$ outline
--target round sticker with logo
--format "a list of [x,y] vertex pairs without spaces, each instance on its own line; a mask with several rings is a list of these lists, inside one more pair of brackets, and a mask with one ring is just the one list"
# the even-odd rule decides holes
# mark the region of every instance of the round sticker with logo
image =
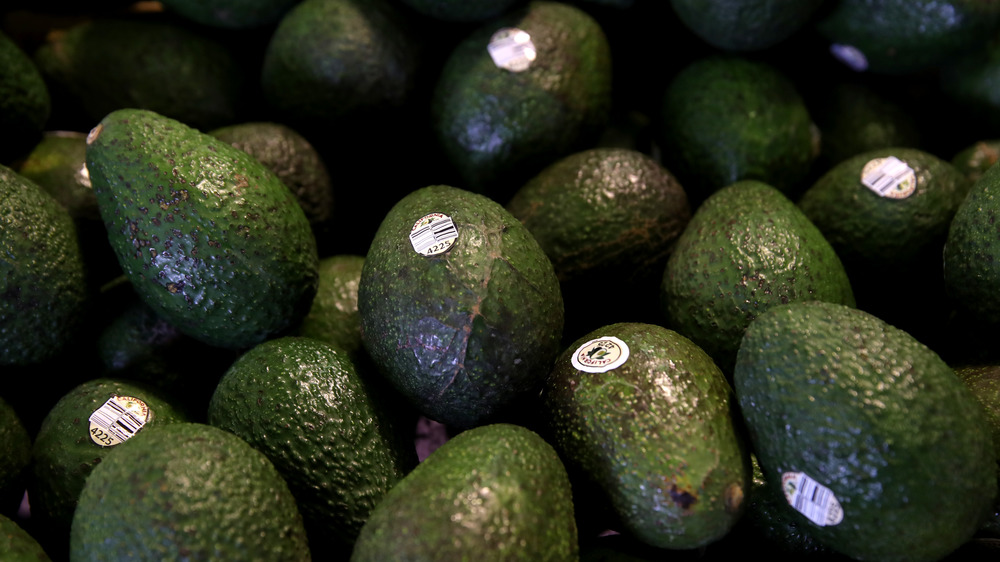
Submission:
[[448,251],[454,244],[458,236],[458,230],[451,217],[442,213],[429,213],[416,221],[410,231],[409,238],[414,251],[425,256],[434,256]]
[[603,336],[589,341],[578,348],[574,353],[571,360],[573,367],[584,372],[595,373],[602,373],[616,368],[624,364],[629,356],[629,347],[625,342],[618,338],[611,336]]
[[144,401],[130,396],[113,396],[89,416],[89,431],[93,442],[103,447],[109,447],[122,443],[135,435],[147,423],[152,419],[152,412]]

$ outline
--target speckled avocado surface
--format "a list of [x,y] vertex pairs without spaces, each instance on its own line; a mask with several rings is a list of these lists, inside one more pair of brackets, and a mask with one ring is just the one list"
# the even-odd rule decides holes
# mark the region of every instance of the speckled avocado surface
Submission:
[[389,559],[474,561],[483,559],[537,561],[576,561],[580,554],[570,485],[564,466],[554,449],[536,433],[524,427],[510,424],[490,424],[467,430],[457,435],[438,448],[392,489],[377,506],[363,528],[352,554],[351,562],[378,561]]
[[744,496],[750,493],[750,461],[732,409],[735,398],[725,376],[705,352],[678,333],[653,324],[621,323],[603,327],[573,342],[556,360],[543,394],[554,445],[565,460],[585,473],[588,485],[608,496],[626,532],[653,546],[671,549],[693,549],[707,545],[725,536],[744,512]]
[[292,328],[307,312],[317,289],[318,257],[315,238],[305,215],[295,196],[273,172],[247,153],[177,121],[146,110],[121,109],[108,115],[88,135],[87,165],[105,226],[121,267],[143,300],[186,334],[218,347],[245,348]]
[[997,467],[990,428],[980,405],[954,372],[935,352],[909,335],[864,311],[839,304],[813,301],[793,303],[766,311],[749,326],[740,348],[734,375],[735,392],[765,478],[780,485],[787,500],[786,511],[809,528],[809,534],[832,548],[855,559],[904,560],[939,560],[969,539],[987,516],[997,492]]

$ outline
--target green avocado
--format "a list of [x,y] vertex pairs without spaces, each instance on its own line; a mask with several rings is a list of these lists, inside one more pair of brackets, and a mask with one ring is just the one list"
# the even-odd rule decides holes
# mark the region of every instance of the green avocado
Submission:
[[124,19],[97,17],[76,22],[67,29],[50,34],[33,56],[62,112],[61,118],[79,125],[83,131],[112,111],[124,108],[147,109],[204,130],[236,122],[244,109],[243,102],[247,99],[246,76],[234,54],[224,45],[197,28],[185,27],[174,22],[137,18]]
[[404,430],[412,428],[410,419],[400,419],[387,402],[362,377],[345,351],[313,338],[287,337],[260,343],[237,359],[218,383],[208,408],[208,423],[237,435],[268,457],[287,482],[300,508],[314,555],[319,556],[320,552],[349,550],[370,513],[391,487],[418,463],[413,441]]
[[464,187],[502,201],[545,166],[562,157],[595,145],[611,117],[611,50],[601,25],[584,10],[564,2],[535,1],[478,26],[471,34],[460,41],[448,55],[431,97],[431,115],[434,132]]
[[71,344],[83,322],[89,299],[85,267],[74,222],[67,209],[39,186],[11,169],[0,164],[0,250],[4,256],[0,263],[0,365],[24,365],[37,364],[57,356]]
[[363,344],[377,367],[425,416],[445,424],[466,428],[493,420],[538,391],[560,347],[564,320],[563,303],[559,283],[550,260],[527,229],[499,204],[485,196],[454,187],[438,185],[418,189],[397,202],[380,225],[363,264],[357,297]]
[[186,334],[216,347],[246,348],[290,329],[306,315],[317,288],[318,258],[315,238],[301,206],[293,194],[270,169],[242,150],[167,117],[146,110],[124,109],[109,114],[88,135],[87,165],[105,226],[121,267],[144,302]]
[[6,33],[0,31],[0,130],[3,134],[0,138],[0,164],[11,165],[13,161],[27,154],[35,144],[40,140],[51,113],[51,100],[48,88],[38,68],[28,54]]
[[899,329],[862,310],[828,302],[795,302],[767,310],[750,324],[740,346],[733,378],[736,396],[765,479],[782,485],[785,512],[807,528],[810,535],[835,550],[857,560],[912,561],[939,560],[970,539],[990,512],[997,493],[997,465],[990,426],[976,398],[937,353]]
[[70,560],[88,561],[153,560],[236,560],[251,562],[308,562],[311,558],[302,518],[289,488],[267,457],[235,435],[213,426],[194,423],[177,423],[150,429],[143,439],[130,440],[96,467],[84,485],[70,535]]
[[[60,543],[66,539],[63,535],[69,530],[80,492],[92,470],[126,441],[144,438],[146,430],[153,427],[188,420],[187,415],[159,392],[141,383],[111,378],[96,378],[80,384],[61,397],[44,418],[32,447],[31,475],[28,489],[32,518],[40,522]],[[121,407],[116,396],[139,405],[132,409]],[[104,406],[108,401],[115,401],[119,406]]]
[[555,450],[535,432],[522,426],[501,423],[486,425],[464,431],[444,443],[390,490],[374,510],[362,529],[351,556],[351,562],[380,562],[386,560],[432,561],[439,560],[482,560],[575,562],[579,556],[577,529],[573,514],[573,498],[566,470]]
[[714,47],[729,51],[755,51],[769,48],[780,43],[811,21],[811,19],[825,0],[670,0],[671,5],[681,21],[699,37]]
[[619,529],[655,547],[670,549],[696,549],[722,539],[741,517],[750,485],[750,461],[737,425],[740,421],[729,382],[710,357],[690,340],[673,331],[653,324],[617,323],[591,332],[570,345],[556,360],[544,390],[545,411],[554,446],[565,463],[585,475],[576,493],[607,495],[620,522]]
[[667,326],[688,337],[708,353],[729,377],[744,332],[755,317],[771,307],[803,300],[823,300],[853,306],[855,302],[852,287],[841,260],[819,230],[794,203],[774,187],[756,180],[743,180],[718,190],[699,207],[679,239],[664,269],[661,286],[660,300]]
[[960,54],[985,46],[1000,23],[1000,5],[992,0],[839,0],[831,3],[831,7],[816,23],[816,30],[831,43],[831,52],[853,70],[892,75],[912,74],[940,69]]
[[728,54],[714,54],[694,60],[675,75],[662,96],[656,128],[663,146],[662,158],[666,167],[676,175],[695,203],[699,203],[711,193],[734,182],[747,179],[763,181],[790,195],[805,180],[819,151],[818,135],[805,101],[790,78],[776,67],[759,60]]

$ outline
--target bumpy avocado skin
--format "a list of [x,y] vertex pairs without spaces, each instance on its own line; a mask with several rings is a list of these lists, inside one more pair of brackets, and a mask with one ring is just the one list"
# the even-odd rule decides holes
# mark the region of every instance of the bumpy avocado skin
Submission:
[[[739,420],[730,383],[708,355],[688,339],[671,330],[651,324],[621,323],[605,326],[580,338],[560,354],[546,383],[544,401],[554,445],[567,464],[580,469],[591,487],[608,496],[626,532],[655,547],[674,549],[692,549],[705,546],[725,536],[743,513],[743,499],[750,489],[750,460],[737,426]],[[582,345],[595,338],[617,337],[629,347],[628,358],[622,365],[600,374],[577,370],[571,361]]]
[[[607,38],[597,21],[580,9],[568,3],[536,1],[480,26],[456,46],[447,59],[433,93],[431,110],[434,130],[447,157],[468,189],[505,200],[522,184],[546,165],[561,157],[594,145],[610,118],[611,100],[611,54]],[[537,54],[527,70],[516,72],[497,67],[487,49],[493,34],[503,28],[516,28],[529,34]]]
[[184,333],[217,347],[246,348],[289,329],[306,315],[317,287],[318,261],[315,237],[295,196],[274,173],[245,152],[169,118],[144,110],[125,109],[112,112],[92,131],[88,139],[87,164],[109,239],[123,270],[144,301]]
[[0,140],[0,164],[10,165],[14,160],[28,153],[41,136],[51,113],[51,101],[48,89],[38,68],[26,52],[5,33],[0,32],[0,131],[4,132]]
[[301,516],[287,485],[267,458],[235,435],[209,425],[181,423],[151,429],[145,439],[129,440],[121,445],[122,449],[97,466],[85,485],[70,536],[70,560],[113,561],[128,559],[159,560],[242,560],[258,562],[305,562],[311,559]]
[[[358,298],[363,343],[374,361],[396,387],[425,415],[447,425],[470,427],[491,419],[524,397],[538,390],[560,346],[564,317],[562,294],[551,263],[528,230],[498,203],[484,196],[451,186],[430,186],[415,191],[398,202],[382,222],[364,262]],[[417,221],[432,212],[451,216],[459,234],[447,252],[429,256],[416,253],[408,237]]]
[[997,468],[990,427],[974,396],[935,352],[906,333],[861,310],[832,303],[802,302],[774,308],[759,316],[748,329],[739,351],[734,377],[736,395],[766,480],[778,482],[788,473],[803,473],[829,489],[839,502],[844,516],[838,524],[816,525],[788,505],[787,511],[809,528],[810,535],[843,554],[859,560],[939,560],[969,539],[988,515],[997,492]]
[[762,61],[736,55],[716,54],[698,59],[681,69],[668,86],[663,96],[657,123],[658,133],[663,143],[663,160],[667,168],[675,173],[694,201],[699,203],[711,193],[736,181],[751,179],[770,184],[787,194],[792,193],[807,176],[818,151],[814,139],[813,122],[805,102],[791,80],[776,68]]
[[56,356],[69,346],[81,323],[88,301],[87,281],[76,229],[72,218],[64,207],[38,185],[0,164],[0,250],[5,259],[0,260],[0,365],[25,365],[36,364]]
[[855,306],[852,286],[842,263],[823,235],[791,201],[775,188],[757,181],[747,180],[732,184],[716,192],[699,207],[681,236],[667,263],[661,283],[661,306],[669,327],[691,339],[713,357],[723,371],[730,376],[743,333],[757,315],[775,306],[801,300],[822,300]]
[[380,561],[390,559],[419,561],[460,560],[575,561],[580,557],[571,488],[564,466],[553,448],[534,432],[521,426],[506,424],[490,424],[464,431],[443,444],[394,487],[377,506],[362,530],[351,557],[352,562]]
[[391,403],[383,400],[363,378],[345,351],[318,340],[301,337],[284,337],[262,343],[241,356],[225,374],[216,389],[208,409],[208,423],[238,435],[269,458],[288,483],[302,513],[314,552],[349,549],[372,510],[393,485],[417,464],[416,452],[407,429],[390,409]]

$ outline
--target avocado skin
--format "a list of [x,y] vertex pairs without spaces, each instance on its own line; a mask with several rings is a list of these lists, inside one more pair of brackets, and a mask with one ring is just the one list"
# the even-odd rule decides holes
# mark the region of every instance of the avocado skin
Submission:
[[3,134],[0,138],[0,164],[12,165],[13,161],[27,154],[40,139],[51,113],[51,100],[47,86],[37,66],[27,53],[5,33],[0,32],[0,130]]
[[315,238],[303,211],[292,192],[272,172],[247,153],[174,120],[146,110],[123,109],[111,113],[92,131],[87,150],[87,164],[109,239],[122,268],[144,302],[186,334],[213,346],[244,349],[291,328],[306,315],[317,288],[318,260]]
[[866,70],[874,73],[892,75],[913,74],[940,68],[962,52],[973,50],[986,44],[1000,21],[1000,5],[990,0],[840,0],[830,3],[831,7],[816,23],[816,30],[833,43],[853,46],[861,51],[867,60]]
[[[581,9],[567,3],[535,1],[480,26],[458,43],[447,58],[432,94],[431,115],[435,135],[465,188],[504,201],[521,185],[545,166],[561,157],[594,145],[610,120],[611,100],[611,52],[606,36],[597,21]],[[528,32],[538,54],[527,71],[513,72],[496,67],[487,50],[492,34],[503,27],[513,27]]]
[[[468,428],[488,421],[539,388],[555,355],[559,352],[564,318],[562,294],[552,265],[528,230],[498,203],[484,196],[451,186],[430,186],[418,189],[397,202],[380,225],[365,260],[359,286],[358,303],[363,344],[380,371],[426,416],[447,425]],[[431,212],[449,214],[458,229],[458,239],[448,252],[428,257],[414,251],[408,236],[415,222]]]
[[235,435],[207,424],[179,423],[151,429],[145,439],[131,439],[96,467],[85,484],[70,535],[70,560],[113,561],[128,559],[161,560],[243,560],[257,562],[305,562],[311,558],[301,517],[289,488],[268,459]]
[[670,4],[679,18],[699,37],[714,47],[728,51],[754,51],[766,49],[778,44],[806,25],[825,0],[671,0]]
[[[653,324],[619,323],[599,328],[571,344],[556,360],[544,390],[544,402],[553,443],[566,463],[584,473],[587,485],[578,490],[596,490],[609,497],[622,526],[615,529],[626,532],[655,547],[673,549],[695,549],[723,538],[744,512],[743,498],[750,490],[750,460],[736,424],[742,422],[733,406],[735,399],[725,376],[705,352],[676,332]],[[619,337],[631,351],[625,364],[601,374],[578,371],[571,363],[572,356],[586,341],[607,336]]]
[[1000,280],[1000,246],[997,242],[995,223],[1000,210],[996,194],[1000,188],[1000,167],[992,166],[972,186],[966,197],[959,206],[949,226],[944,249],[944,280],[947,296],[951,303],[977,320],[995,327],[1000,321],[1000,299],[995,288]]
[[100,17],[78,23],[61,34],[54,34],[35,51],[34,60],[63,113],[60,117],[72,123],[80,123],[80,130],[85,130],[114,110],[125,108],[148,109],[204,131],[236,122],[244,109],[246,75],[233,54],[227,47],[194,28],[159,20]]
[[83,259],[74,222],[65,208],[38,185],[0,164],[0,249],[5,257],[0,262],[0,365],[32,365],[54,358],[69,347],[81,324],[89,300]]
[[298,337],[285,337],[260,343],[236,360],[219,382],[208,408],[208,421],[212,425],[236,434],[267,456],[284,478],[295,496],[309,534],[312,552],[317,555],[324,549],[330,553],[349,549],[372,510],[393,485],[418,463],[412,440],[389,407],[363,378],[345,351],[315,339]]
[[739,351],[734,376],[734,389],[765,478],[777,483],[785,472],[803,472],[831,490],[844,510],[840,524],[821,526],[811,523],[789,505],[786,510],[805,525],[816,539],[848,556],[862,560],[938,560],[968,540],[988,514],[997,492],[996,459],[989,427],[982,410],[971,393],[934,351],[900,330],[863,311],[834,303],[802,302],[774,308],[760,315],[748,328]]
[[757,315],[774,306],[802,300],[824,300],[855,306],[851,283],[840,259],[819,230],[790,200],[774,187],[754,180],[744,180],[730,185],[716,192],[700,206],[681,235],[664,271],[661,284],[661,307],[668,326],[688,337],[708,353],[725,373],[730,376],[743,333]]
[[439,447],[393,488],[377,506],[362,529],[351,558],[352,562],[379,561],[390,559],[416,561],[479,559],[572,562],[579,558],[579,549],[571,488],[564,466],[553,448],[537,434],[521,426],[501,423],[481,426],[461,432]]
[[700,58],[682,68],[668,85],[661,99],[656,127],[663,146],[663,164],[678,177],[694,204],[698,204],[714,191],[737,181],[751,179],[769,184],[790,195],[808,175],[818,151],[814,143],[813,123],[805,102],[790,79],[775,67],[763,61],[730,54],[716,54]]

